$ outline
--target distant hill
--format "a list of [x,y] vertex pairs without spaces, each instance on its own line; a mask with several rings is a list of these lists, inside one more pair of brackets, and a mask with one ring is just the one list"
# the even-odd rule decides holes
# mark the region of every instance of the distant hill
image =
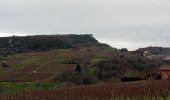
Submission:
[[150,55],[170,55],[170,48],[156,47],[148,47],[144,48],[141,48],[135,51],[135,52],[142,53],[146,52]]
[[51,49],[57,49],[68,48],[81,47],[93,45],[107,46],[107,45],[99,43],[93,36],[92,34],[79,35],[71,34],[69,35],[44,35],[26,36],[20,36],[4,37],[0,37],[0,54],[6,54],[19,53],[35,51],[43,51]]

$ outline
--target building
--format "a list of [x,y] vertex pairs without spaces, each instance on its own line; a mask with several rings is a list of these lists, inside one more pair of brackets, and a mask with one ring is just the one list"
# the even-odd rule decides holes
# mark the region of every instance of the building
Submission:
[[170,65],[162,65],[159,69],[161,75],[161,79],[164,80],[166,80],[170,78]]

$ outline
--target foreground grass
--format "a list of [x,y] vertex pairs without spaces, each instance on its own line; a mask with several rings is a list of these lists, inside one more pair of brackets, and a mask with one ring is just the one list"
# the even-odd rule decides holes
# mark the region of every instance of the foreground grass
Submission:
[[50,90],[57,89],[63,87],[63,84],[59,83],[47,82],[22,82],[24,83],[20,82],[22,83],[7,82],[1,82],[0,85],[0,93],[13,93],[21,91],[25,91],[36,90]]

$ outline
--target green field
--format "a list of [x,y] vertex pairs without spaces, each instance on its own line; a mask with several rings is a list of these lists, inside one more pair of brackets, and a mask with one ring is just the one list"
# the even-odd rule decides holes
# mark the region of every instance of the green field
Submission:
[[47,82],[19,82],[21,83],[17,82],[19,83],[13,82],[1,82],[0,85],[0,93],[10,93],[22,91],[26,91],[41,90],[51,90],[58,89],[63,87],[63,84],[61,83]]

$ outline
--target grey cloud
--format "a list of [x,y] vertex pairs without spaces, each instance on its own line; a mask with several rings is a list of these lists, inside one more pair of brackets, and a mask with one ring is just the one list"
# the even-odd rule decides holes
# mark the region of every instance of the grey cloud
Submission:
[[48,34],[65,33],[94,33],[96,38],[105,40],[113,46],[118,46],[111,42],[115,41],[124,43],[128,43],[127,48],[133,49],[137,47],[132,45],[139,45],[139,43],[145,46],[145,44],[150,45],[165,45],[170,46],[170,39],[169,41],[170,35],[170,1],[168,0],[82,0],[31,0],[27,1],[23,0],[0,0],[0,37],[8,33],[8,35],[16,33],[19,34],[40,34],[44,33]]

